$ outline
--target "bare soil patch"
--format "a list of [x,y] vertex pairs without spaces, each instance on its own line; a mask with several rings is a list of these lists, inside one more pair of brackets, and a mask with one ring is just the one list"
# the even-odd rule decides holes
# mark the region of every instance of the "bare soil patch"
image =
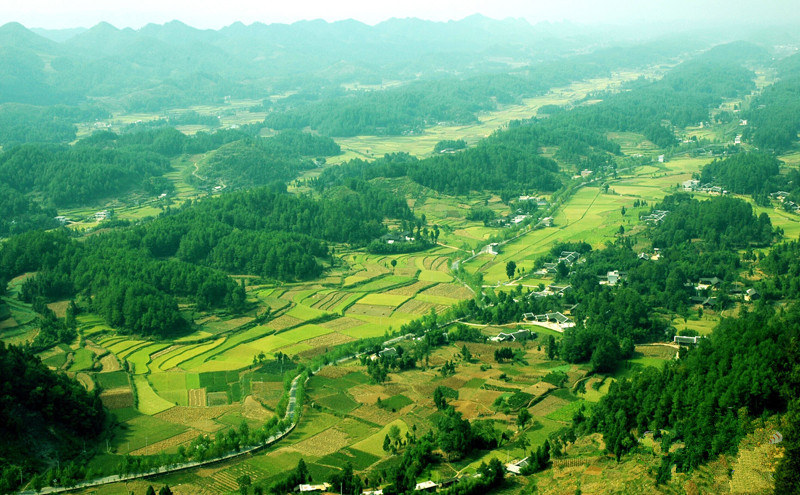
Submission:
[[292,447],[305,457],[320,456],[324,456],[339,451],[348,445],[348,435],[345,433],[335,428],[330,428],[322,432],[298,443]]
[[192,407],[207,407],[207,396],[205,388],[199,388],[197,389],[188,389],[188,405]]
[[343,317],[319,324],[319,326],[330,329],[335,331],[339,331],[346,330],[360,326],[365,324],[365,322],[361,320],[353,318]]
[[351,337],[336,332],[319,336],[304,341],[302,342],[315,348],[324,347],[331,347],[347,343],[356,340]]
[[273,328],[277,331],[283,330],[287,328],[299,325],[303,323],[303,320],[287,315],[283,315],[270,321],[266,324],[269,328]]
[[345,312],[349,314],[382,317],[387,317],[391,315],[395,308],[391,306],[382,306],[356,303]]
[[187,431],[172,437],[149,445],[149,446],[132,451],[130,455],[138,456],[143,455],[152,455],[182,445],[187,445],[198,436],[198,432],[194,431]]

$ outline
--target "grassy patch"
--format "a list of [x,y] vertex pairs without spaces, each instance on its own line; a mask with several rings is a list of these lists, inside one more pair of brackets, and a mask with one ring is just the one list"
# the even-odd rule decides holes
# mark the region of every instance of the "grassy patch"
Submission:
[[361,405],[348,396],[343,392],[326,396],[315,399],[317,403],[339,414],[347,414]]
[[73,354],[73,361],[68,370],[73,372],[91,370],[94,364],[93,357],[94,359],[94,353],[88,349],[84,348],[78,348]]
[[398,394],[387,399],[381,401],[381,406],[385,409],[393,411],[397,411],[408,405],[413,403],[414,401],[402,394]]
[[343,466],[347,463],[350,462],[355,470],[363,470],[378,461],[380,457],[355,449],[346,448],[339,452],[320,458],[316,464],[338,467]]
[[98,385],[104,389],[112,389],[130,386],[129,375],[123,371],[114,371],[116,372],[102,373],[94,374],[94,379],[98,384]]
[[156,414],[174,406],[174,404],[157,395],[150,385],[145,376],[141,375],[134,375],[133,379],[138,400],[137,409],[143,413],[149,415]]

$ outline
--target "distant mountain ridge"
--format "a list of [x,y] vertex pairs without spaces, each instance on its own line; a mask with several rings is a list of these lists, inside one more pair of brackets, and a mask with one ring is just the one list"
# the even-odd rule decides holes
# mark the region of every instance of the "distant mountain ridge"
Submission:
[[[152,112],[198,104],[221,103],[225,97],[261,99],[279,93],[338,88],[345,84],[378,85],[389,82],[483,74],[500,74],[568,56],[641,41],[638,37],[653,39],[655,33],[644,35],[601,27],[590,28],[566,23],[533,25],[522,19],[493,20],[478,14],[457,21],[439,22],[416,19],[391,19],[372,26],[353,20],[330,22],[322,20],[301,21],[290,24],[235,23],[218,30],[197,29],[179,21],[120,29],[104,21],[88,29],[51,30],[29,29],[16,22],[0,26],[0,104],[10,102],[44,105],[59,103],[74,105],[98,99],[111,108],[126,111]],[[675,32],[669,43],[697,44],[691,38]]]
[[391,19],[373,26],[353,20],[330,22],[320,20],[302,21],[290,24],[235,23],[218,30],[197,29],[179,21],[120,29],[104,21],[88,29],[80,28],[62,30],[28,29],[16,22],[0,26],[0,101],[36,104],[76,104],[91,98],[103,98],[126,110],[150,111],[172,106],[219,102],[223,97],[256,98],[309,85],[371,84],[394,80],[409,80],[453,74],[487,72],[554,58],[580,49],[590,42],[578,29],[564,29],[557,38],[548,26],[533,26],[521,19],[495,20],[475,15],[459,21],[435,22],[416,19]]

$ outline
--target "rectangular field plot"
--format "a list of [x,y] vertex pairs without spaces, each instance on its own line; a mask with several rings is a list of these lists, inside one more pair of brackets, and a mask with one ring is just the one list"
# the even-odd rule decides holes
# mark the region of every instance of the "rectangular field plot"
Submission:
[[436,282],[448,282],[452,281],[452,276],[445,272],[441,271],[427,270],[422,270],[419,275],[419,281]]
[[315,398],[315,402],[339,414],[347,414],[361,405],[343,392],[340,392],[335,394]]
[[313,308],[309,306],[298,304],[286,313],[289,316],[296,318],[300,320],[305,321],[313,319],[318,318],[328,313],[324,311]]
[[395,308],[391,306],[379,305],[370,305],[359,302],[350,307],[346,312],[347,315],[353,316],[364,315],[362,316],[385,317],[389,317],[393,312]]
[[357,286],[359,291],[368,292],[377,292],[387,290],[387,289],[412,283],[414,279],[410,277],[392,275]]
[[118,429],[115,433],[112,447],[116,448],[118,454],[127,454],[157,442],[165,440],[186,431],[187,427],[174,423],[165,421],[161,419],[149,416],[140,416],[131,419],[125,423],[126,429]]
[[123,387],[127,387],[130,385],[129,376],[125,371],[116,371],[115,372],[103,373],[98,373],[94,375],[94,380],[104,389],[111,389]]
[[401,305],[411,296],[400,295],[380,294],[376,294],[368,294],[361,299],[358,304],[363,305],[387,306],[396,307]]
[[317,464],[335,467],[340,467],[349,462],[355,470],[363,470],[380,460],[378,456],[354,449],[346,448],[323,457],[316,461]]

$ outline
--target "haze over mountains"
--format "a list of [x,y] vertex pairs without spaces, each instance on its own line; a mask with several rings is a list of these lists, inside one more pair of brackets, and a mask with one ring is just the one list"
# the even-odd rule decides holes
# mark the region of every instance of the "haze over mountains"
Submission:
[[[98,99],[121,110],[156,110],[170,106],[219,102],[226,96],[237,98],[260,98],[298,88],[355,83],[370,85],[452,75],[505,72],[576,53],[589,53],[600,48],[652,39],[657,33],[645,34],[640,30],[612,30],[600,27],[588,28],[570,24],[532,24],[520,19],[494,20],[478,15],[447,23],[408,19],[394,19],[372,26],[352,20],[329,23],[321,20],[269,25],[236,23],[217,31],[196,29],[176,20],[163,25],[150,24],[138,30],[120,29],[103,22],[89,29],[51,30],[30,30],[15,22],[0,27],[0,101],[42,105],[58,103],[72,105]],[[706,44],[709,33],[687,36],[681,32],[680,43],[689,51]],[[668,45],[679,39],[676,35],[664,35]]]

